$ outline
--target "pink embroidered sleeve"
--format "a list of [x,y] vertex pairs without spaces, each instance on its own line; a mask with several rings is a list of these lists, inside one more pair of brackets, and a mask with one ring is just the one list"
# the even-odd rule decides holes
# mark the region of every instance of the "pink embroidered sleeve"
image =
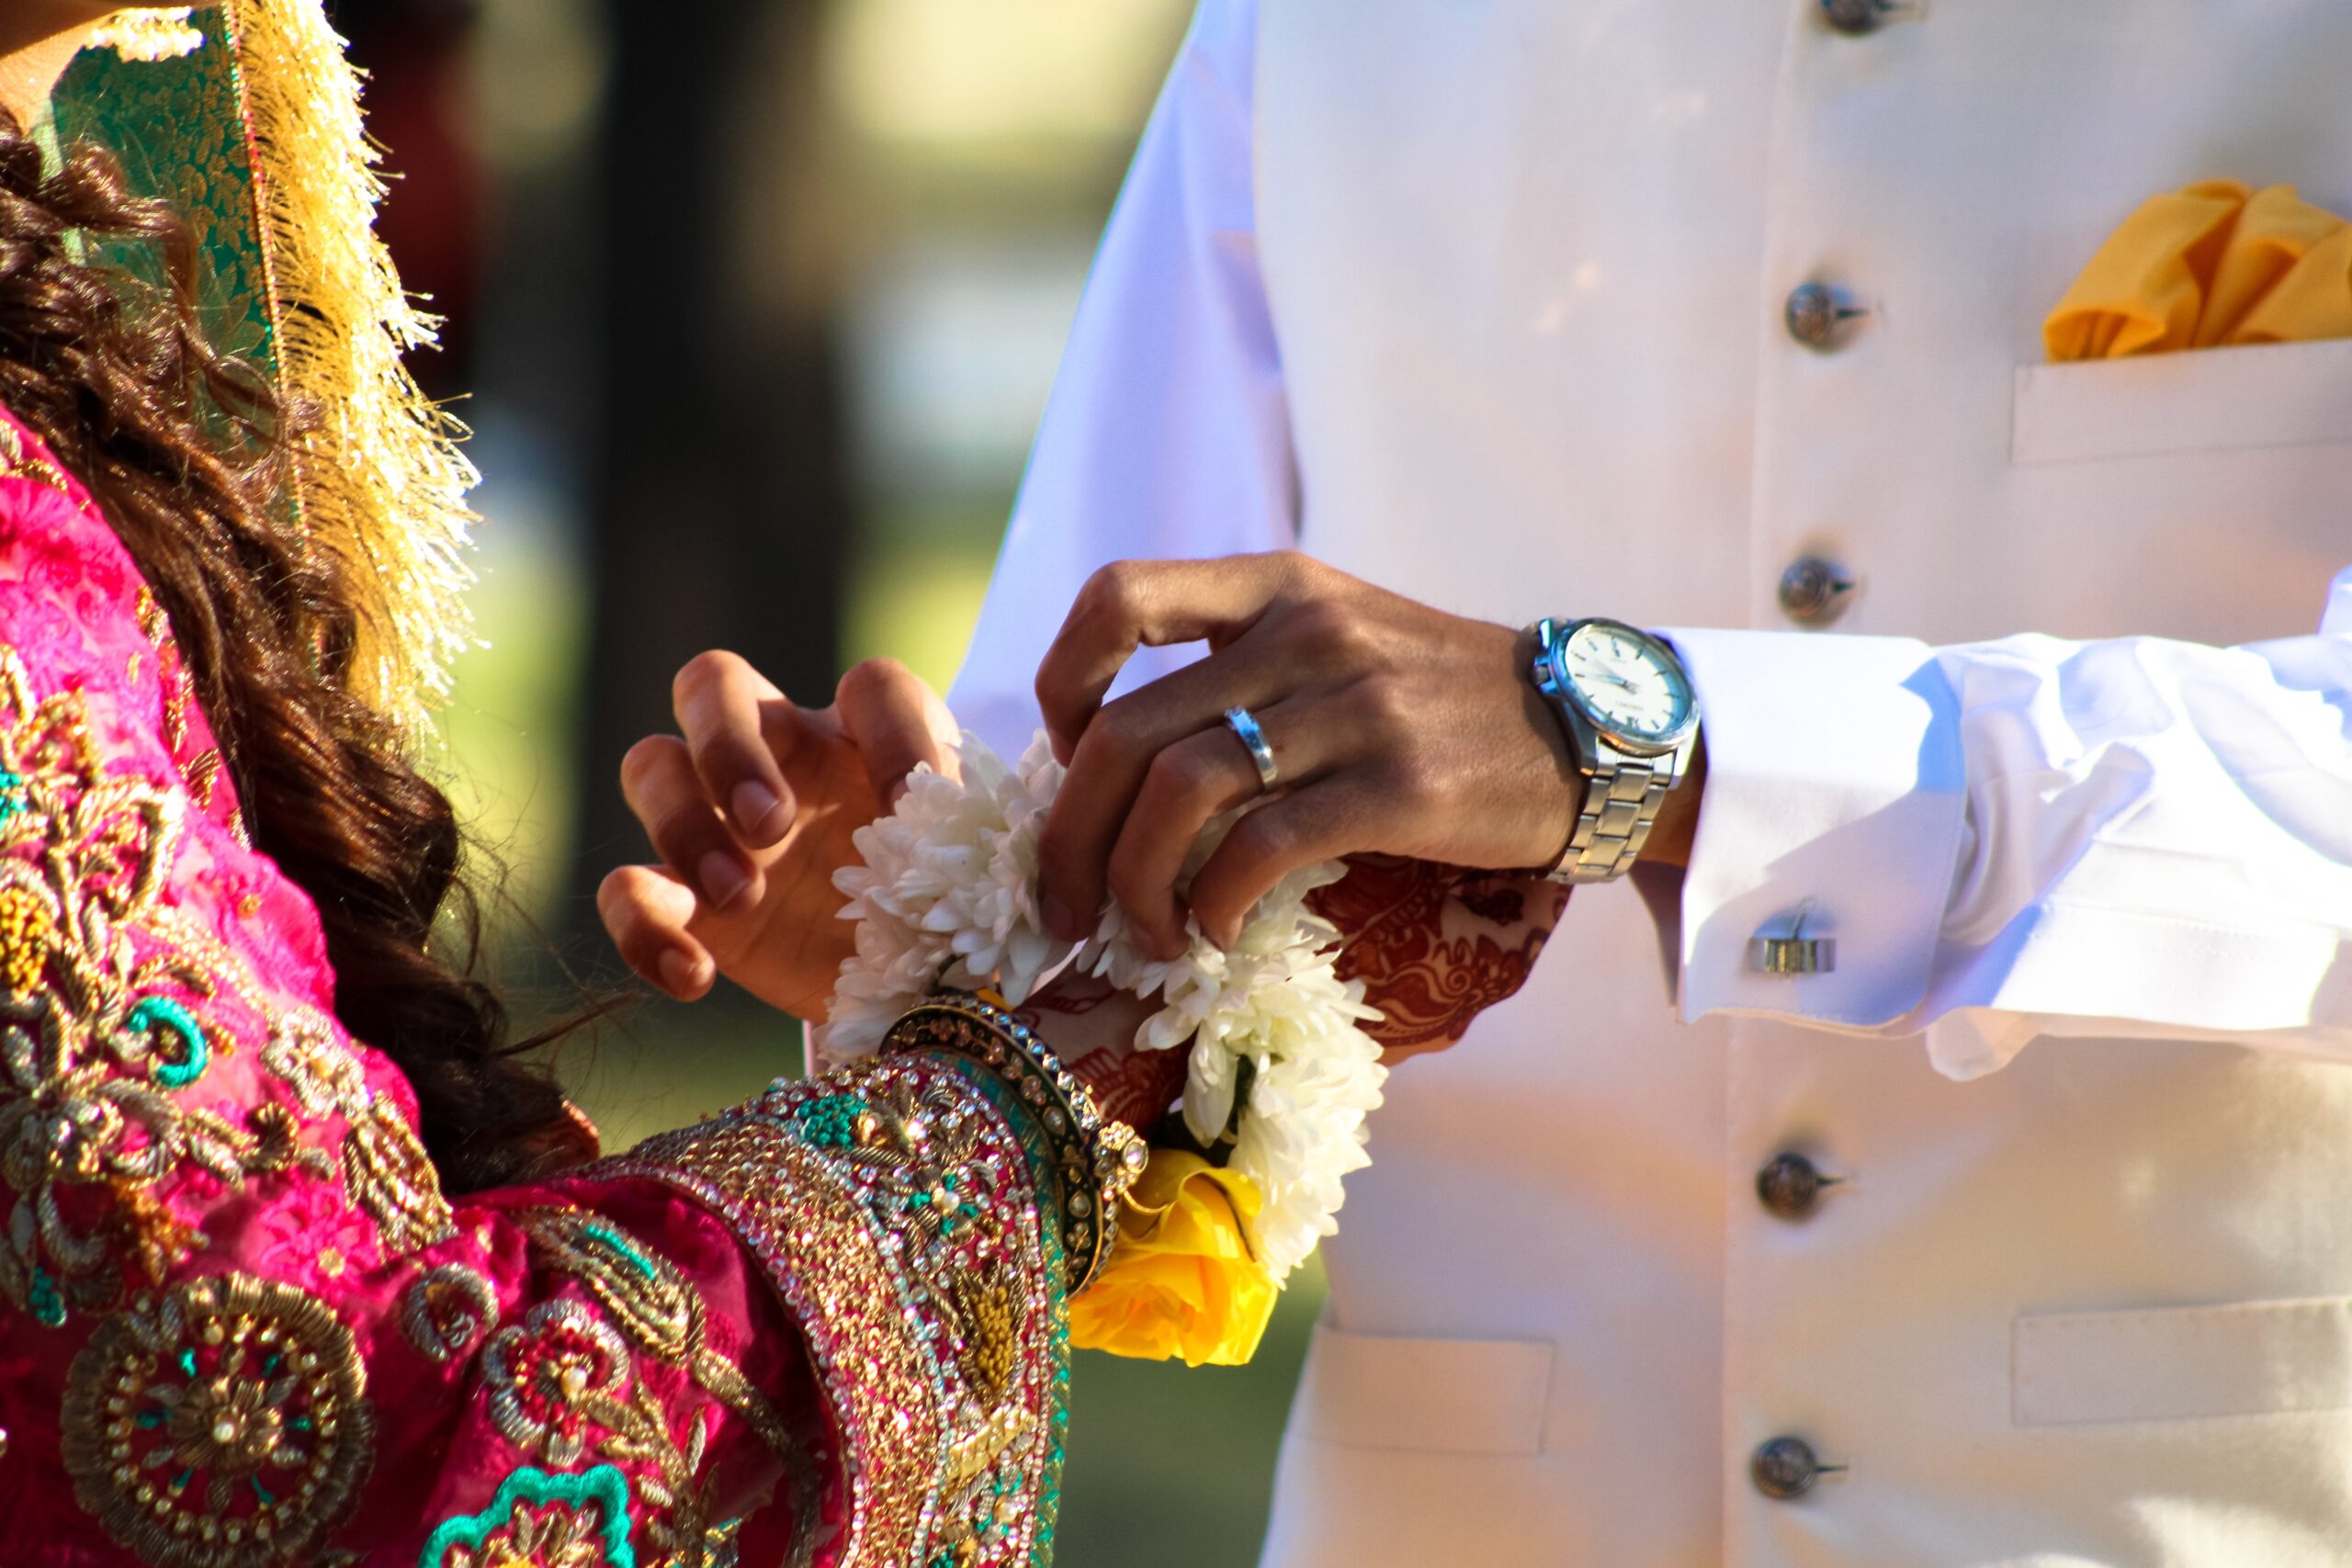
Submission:
[[433,1568],[632,1568],[726,1562],[1007,1568],[1047,1560],[1061,1445],[1066,1224],[1053,1154],[1030,1112],[967,1061],[922,1053],[776,1089],[716,1120],[531,1188],[446,1198],[416,1135],[413,1096],[392,1064],[340,1029],[319,924],[308,899],[245,843],[237,803],[170,640],[131,561],[82,492],[15,426],[0,420],[0,1506],[16,1562],[248,1568],[302,1562]]

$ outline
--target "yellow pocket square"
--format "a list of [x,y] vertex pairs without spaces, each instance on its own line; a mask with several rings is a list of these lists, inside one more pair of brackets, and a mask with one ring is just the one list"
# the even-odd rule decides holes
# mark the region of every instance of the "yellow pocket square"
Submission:
[[2292,186],[2275,186],[2252,193],[2235,181],[2201,182],[2145,202],[2101,246],[2043,323],[2045,347],[2051,361],[2091,359],[2178,350],[2352,336],[2352,223],[2300,199]]

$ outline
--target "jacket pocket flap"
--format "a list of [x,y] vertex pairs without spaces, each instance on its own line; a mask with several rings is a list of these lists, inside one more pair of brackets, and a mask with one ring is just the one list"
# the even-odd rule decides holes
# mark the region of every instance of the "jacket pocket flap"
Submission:
[[2352,338],[2314,342],[2193,350],[2119,359],[2020,367],[2016,373],[2012,457],[2017,466],[2177,453],[2352,442]]
[[1304,1433],[1323,1441],[1365,1448],[1460,1454],[1532,1454],[1540,1450],[1555,1349],[1549,1342],[1400,1338],[1354,1334],[1318,1325],[1303,1374],[1298,1407]]
[[2341,1409],[2352,1405],[2352,1297],[2184,1308],[2021,1315],[2013,1322],[2012,1417],[2019,1427],[2174,1419]]

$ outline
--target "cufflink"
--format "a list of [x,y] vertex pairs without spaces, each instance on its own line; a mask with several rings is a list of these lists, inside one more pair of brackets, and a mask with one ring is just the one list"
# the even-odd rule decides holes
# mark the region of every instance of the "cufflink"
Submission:
[[1831,972],[1835,969],[1836,943],[1834,937],[1808,935],[1806,930],[1815,904],[1808,899],[1786,920],[1758,931],[1748,943],[1748,968],[1760,974],[1787,976]]

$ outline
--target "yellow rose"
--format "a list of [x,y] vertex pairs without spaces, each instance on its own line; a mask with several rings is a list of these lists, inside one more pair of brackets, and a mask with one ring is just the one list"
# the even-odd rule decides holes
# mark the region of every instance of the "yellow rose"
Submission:
[[1072,1345],[1135,1359],[1182,1359],[1189,1365],[1243,1365],[1251,1359],[1280,1292],[1253,1256],[1245,1229],[1260,1211],[1261,1196],[1247,1176],[1214,1166],[1190,1152],[1155,1148],[1122,1210],[1119,1239],[1102,1273],[1069,1304]]

